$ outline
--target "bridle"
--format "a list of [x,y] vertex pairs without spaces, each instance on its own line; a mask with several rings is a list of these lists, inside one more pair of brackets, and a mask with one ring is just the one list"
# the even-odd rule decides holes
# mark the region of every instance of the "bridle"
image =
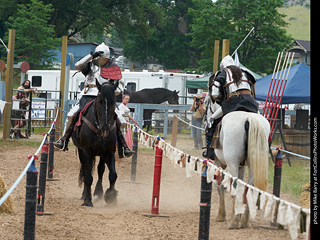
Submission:
[[[96,105],[97,100],[99,96],[97,96],[92,105],[93,110],[93,114],[92,114],[94,119],[94,123],[90,122],[85,116],[82,116],[82,119],[87,125],[90,129],[92,131],[97,135],[99,141],[101,141],[105,138],[107,138],[110,133],[116,128],[116,121],[113,122],[113,124],[107,123],[109,128],[109,130],[101,131],[103,130],[99,127],[99,123],[101,123],[101,119],[100,119]],[[102,85],[102,86],[108,84],[108,85],[112,85],[112,83],[107,82],[103,84]],[[99,92],[98,95],[100,94]]]

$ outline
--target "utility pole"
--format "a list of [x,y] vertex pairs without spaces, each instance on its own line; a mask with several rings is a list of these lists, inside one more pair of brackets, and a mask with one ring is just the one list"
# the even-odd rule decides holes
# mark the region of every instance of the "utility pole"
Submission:
[[6,73],[5,86],[6,84],[5,93],[5,102],[6,102],[4,110],[4,118],[3,127],[4,125],[3,132],[3,140],[9,139],[11,121],[10,120],[11,116],[12,102],[12,98],[13,78],[13,71],[14,57],[15,37],[15,29],[9,29],[8,54],[7,52],[7,66]]

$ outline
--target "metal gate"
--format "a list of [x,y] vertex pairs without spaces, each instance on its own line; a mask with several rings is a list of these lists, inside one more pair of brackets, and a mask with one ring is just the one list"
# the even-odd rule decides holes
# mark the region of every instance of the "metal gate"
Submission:
[[[20,94],[26,93],[23,90],[13,89],[13,96],[12,104],[11,119],[10,138],[16,138],[14,139],[25,138],[23,137],[29,138],[31,134],[35,128],[46,128],[50,127],[52,120],[54,119],[56,108],[60,106],[60,91],[48,90],[42,90],[36,92],[36,96],[32,96],[32,93],[28,94],[30,95],[27,100],[19,98]],[[20,134],[23,131],[25,131],[25,135]]]

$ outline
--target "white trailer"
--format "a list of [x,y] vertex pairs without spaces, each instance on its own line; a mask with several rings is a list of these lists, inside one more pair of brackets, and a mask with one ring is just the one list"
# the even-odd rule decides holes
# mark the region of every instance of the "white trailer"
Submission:
[[179,103],[182,104],[191,104],[193,100],[191,99],[194,95],[198,94],[202,95],[202,89],[186,89],[186,80],[198,78],[203,75],[192,74],[178,73],[166,72],[162,70],[155,72],[149,72],[145,70],[141,72],[131,72],[128,70],[122,71],[122,75],[127,90],[132,91],[138,91],[147,88],[156,88],[160,87],[168,89],[174,91],[172,90],[180,91],[179,94],[180,98]]
[[[31,87],[37,88],[37,92],[38,92],[40,97],[43,97],[49,99],[59,99],[59,95],[58,91],[60,91],[60,70],[29,70],[27,73],[27,79],[31,81]],[[69,87],[68,92],[70,93],[68,99],[76,99],[76,93],[80,92],[81,83],[85,80],[85,76],[80,72],[76,74],[77,70],[71,70],[70,73]]]
[[[179,91],[180,100],[179,101],[180,104],[192,104],[192,97],[196,94],[202,94],[202,89],[186,89],[186,80],[200,77],[203,75],[166,72],[162,70],[154,72],[144,70],[141,72],[132,72],[129,70],[124,70],[122,73],[126,89],[130,91],[138,91],[147,88],[153,88],[162,87],[173,91],[174,90]],[[59,94],[55,91],[60,91],[60,70],[29,70],[26,75],[31,82],[31,87],[36,87],[40,97],[51,99],[59,99]],[[69,91],[68,99],[77,99],[77,94],[82,90],[85,77],[81,72],[76,73],[76,70],[70,70]]]

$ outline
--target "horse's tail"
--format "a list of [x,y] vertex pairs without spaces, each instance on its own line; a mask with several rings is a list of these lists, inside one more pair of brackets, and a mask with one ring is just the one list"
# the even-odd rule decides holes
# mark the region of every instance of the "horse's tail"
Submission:
[[259,120],[253,116],[249,116],[246,121],[249,123],[248,136],[248,147],[247,156],[248,164],[250,169],[253,174],[254,186],[264,191],[268,190],[267,189],[268,181],[267,182],[268,176],[268,137],[265,131],[263,126]]

